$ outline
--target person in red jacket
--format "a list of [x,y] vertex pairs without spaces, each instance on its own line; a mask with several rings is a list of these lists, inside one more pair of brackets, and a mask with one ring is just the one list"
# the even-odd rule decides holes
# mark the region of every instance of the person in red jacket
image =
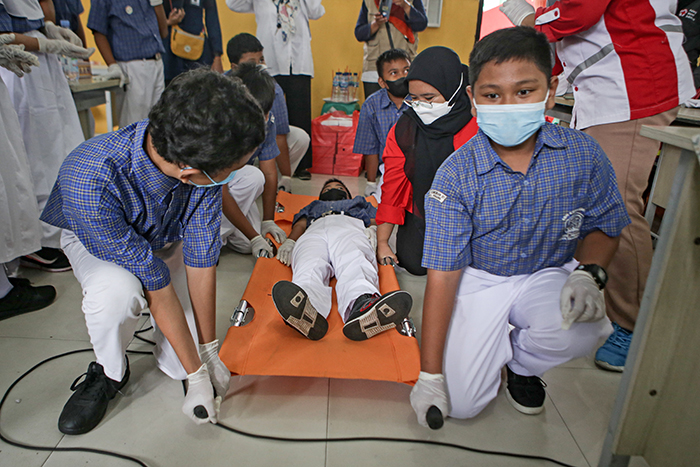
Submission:
[[572,85],[575,98],[571,126],[584,131],[596,139],[613,164],[620,190],[632,222],[622,233],[618,250],[608,268],[610,279],[606,289],[607,314],[613,322],[614,332],[596,354],[595,363],[602,368],[613,371],[623,371],[653,254],[649,225],[643,216],[644,204],[642,196],[660,144],[639,134],[642,125],[668,125],[675,119],[679,105],[695,94],[691,71],[683,46],[683,32],[680,20],[674,15],[676,2],[671,0],[562,0],[536,10],[524,0],[507,0],[500,8],[515,25],[531,26],[543,33],[554,43],[567,80]]
[[[410,108],[406,110],[389,133],[383,155],[385,170],[382,188],[382,195],[377,214],[377,255],[380,262],[394,261],[413,275],[426,275],[426,270],[421,266],[425,228],[424,197],[429,190],[436,172],[447,157],[469,140],[477,131],[476,120],[472,118],[471,107],[466,91],[468,81],[468,68],[454,51],[445,47],[429,47],[416,57],[406,78],[409,83]],[[399,225],[395,253],[388,244],[394,225]]]

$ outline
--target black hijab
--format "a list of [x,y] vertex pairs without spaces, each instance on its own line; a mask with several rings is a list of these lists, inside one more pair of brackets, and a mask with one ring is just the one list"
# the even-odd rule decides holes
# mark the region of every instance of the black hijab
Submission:
[[418,55],[412,63],[406,81],[420,80],[436,88],[440,93],[452,106],[450,112],[426,126],[412,108],[407,109],[397,124],[396,129],[397,142],[406,157],[404,170],[413,187],[413,213],[424,220],[424,196],[429,190],[437,170],[447,157],[455,151],[454,136],[468,124],[472,117],[470,101],[466,93],[468,82],[468,67],[462,64],[458,55],[449,48],[437,46],[426,49]]

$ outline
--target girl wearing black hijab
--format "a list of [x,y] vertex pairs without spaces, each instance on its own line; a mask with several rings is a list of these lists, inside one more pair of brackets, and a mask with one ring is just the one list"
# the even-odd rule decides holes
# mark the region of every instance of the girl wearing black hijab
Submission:
[[[377,253],[380,263],[385,264],[391,258],[413,275],[426,275],[426,270],[421,265],[425,230],[424,209],[424,196],[429,190],[436,172],[446,158],[470,139],[477,132],[476,119],[472,119],[470,102],[466,92],[468,81],[468,68],[454,51],[445,47],[431,47],[420,53],[413,62],[407,77],[411,107],[399,119],[389,133],[383,157],[385,171],[382,188],[382,197],[377,214]],[[399,225],[397,236],[396,255],[389,246],[388,241],[394,226]]]

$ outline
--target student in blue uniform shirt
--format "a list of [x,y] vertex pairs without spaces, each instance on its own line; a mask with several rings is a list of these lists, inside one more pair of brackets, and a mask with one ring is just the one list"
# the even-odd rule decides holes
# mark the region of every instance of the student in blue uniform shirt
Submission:
[[[258,105],[244,86],[215,72],[200,70],[185,73],[172,82],[146,119],[83,143],[67,157],[41,219],[63,229],[62,247],[83,290],[83,311],[96,358],[89,366],[84,380],[76,385],[59,418],[59,429],[66,434],[83,434],[94,428],[104,416],[109,402],[129,379],[129,366],[125,354],[142,312],[150,310],[156,344],[154,353],[158,367],[173,379],[189,381],[182,411],[198,424],[216,421],[218,406],[215,396],[224,397],[228,388],[230,373],[218,357],[218,341],[215,334],[216,265],[220,252],[221,188],[247,160],[264,138],[264,116]],[[209,416],[199,419],[193,411],[201,404]]]
[[108,72],[99,79],[120,79],[121,90],[116,93],[115,111],[119,127],[123,127],[147,117],[151,108],[158,100],[164,88],[164,72],[162,56],[165,50],[161,39],[167,35],[167,22],[162,4],[164,0],[92,0],[87,26],[93,32],[96,45],[108,68]]
[[[303,129],[289,124],[289,117],[284,92],[281,86],[275,80],[275,97],[271,111],[276,126],[276,142],[280,152],[276,160],[278,168],[278,188],[291,193],[291,176],[295,171],[306,152],[310,143],[310,136]],[[251,34],[245,33],[240,33],[229,40],[227,47],[227,54],[233,70],[239,63],[252,62],[258,64],[265,65],[263,46],[257,38]]]
[[391,49],[381,54],[376,62],[376,68],[379,75],[378,83],[381,89],[368,97],[363,104],[360,113],[353,150],[357,154],[363,154],[367,177],[365,196],[373,195],[380,202],[381,190],[380,192],[381,180],[377,181],[377,171],[383,172],[382,155],[389,131],[408,107],[404,102],[408,92],[408,84],[406,79],[410,66],[409,55],[402,49]]
[[507,373],[506,397],[517,410],[528,415],[542,412],[546,395],[540,378],[548,369],[589,353],[613,329],[605,315],[603,291],[607,278],[604,270],[615,253],[621,231],[630,222],[610,162],[594,139],[579,131],[545,123],[544,111],[553,108],[558,79],[551,76],[551,57],[547,37],[531,28],[517,27],[494,32],[477,43],[470,56],[468,92],[479,127],[478,133],[442,164],[425,199],[426,231],[422,265],[428,269],[422,324],[421,372],[410,398],[420,424],[426,425],[426,412],[433,405],[454,418],[474,418],[497,394],[504,365]]
[[[239,170],[236,175],[227,185],[227,190],[223,190],[223,212],[225,217],[222,221],[222,242],[235,251],[244,254],[260,255],[262,251],[272,254],[272,246],[264,239],[269,232],[278,243],[284,242],[287,234],[274,222],[277,188],[277,172],[275,159],[280,154],[276,143],[275,120],[270,111],[274,97],[274,79],[259,65],[248,62],[239,64],[228,76],[240,79],[260,105],[266,117],[266,130],[265,140],[249,160],[246,166]],[[262,195],[263,214],[261,218],[256,201]],[[253,165],[257,159],[260,169]]]
[[55,12],[55,24],[69,29],[75,33],[81,40],[84,47],[86,47],[87,43],[84,28],[80,16],[85,11],[80,0],[53,0]]

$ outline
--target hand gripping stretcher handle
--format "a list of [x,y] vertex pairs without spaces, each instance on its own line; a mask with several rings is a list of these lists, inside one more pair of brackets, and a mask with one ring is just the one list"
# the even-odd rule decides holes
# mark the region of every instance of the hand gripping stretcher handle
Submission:
[[[434,430],[440,429],[444,423],[443,415],[438,407],[433,405],[429,409],[426,415],[426,420],[430,428]],[[195,415],[197,412],[197,408],[195,408]]]

